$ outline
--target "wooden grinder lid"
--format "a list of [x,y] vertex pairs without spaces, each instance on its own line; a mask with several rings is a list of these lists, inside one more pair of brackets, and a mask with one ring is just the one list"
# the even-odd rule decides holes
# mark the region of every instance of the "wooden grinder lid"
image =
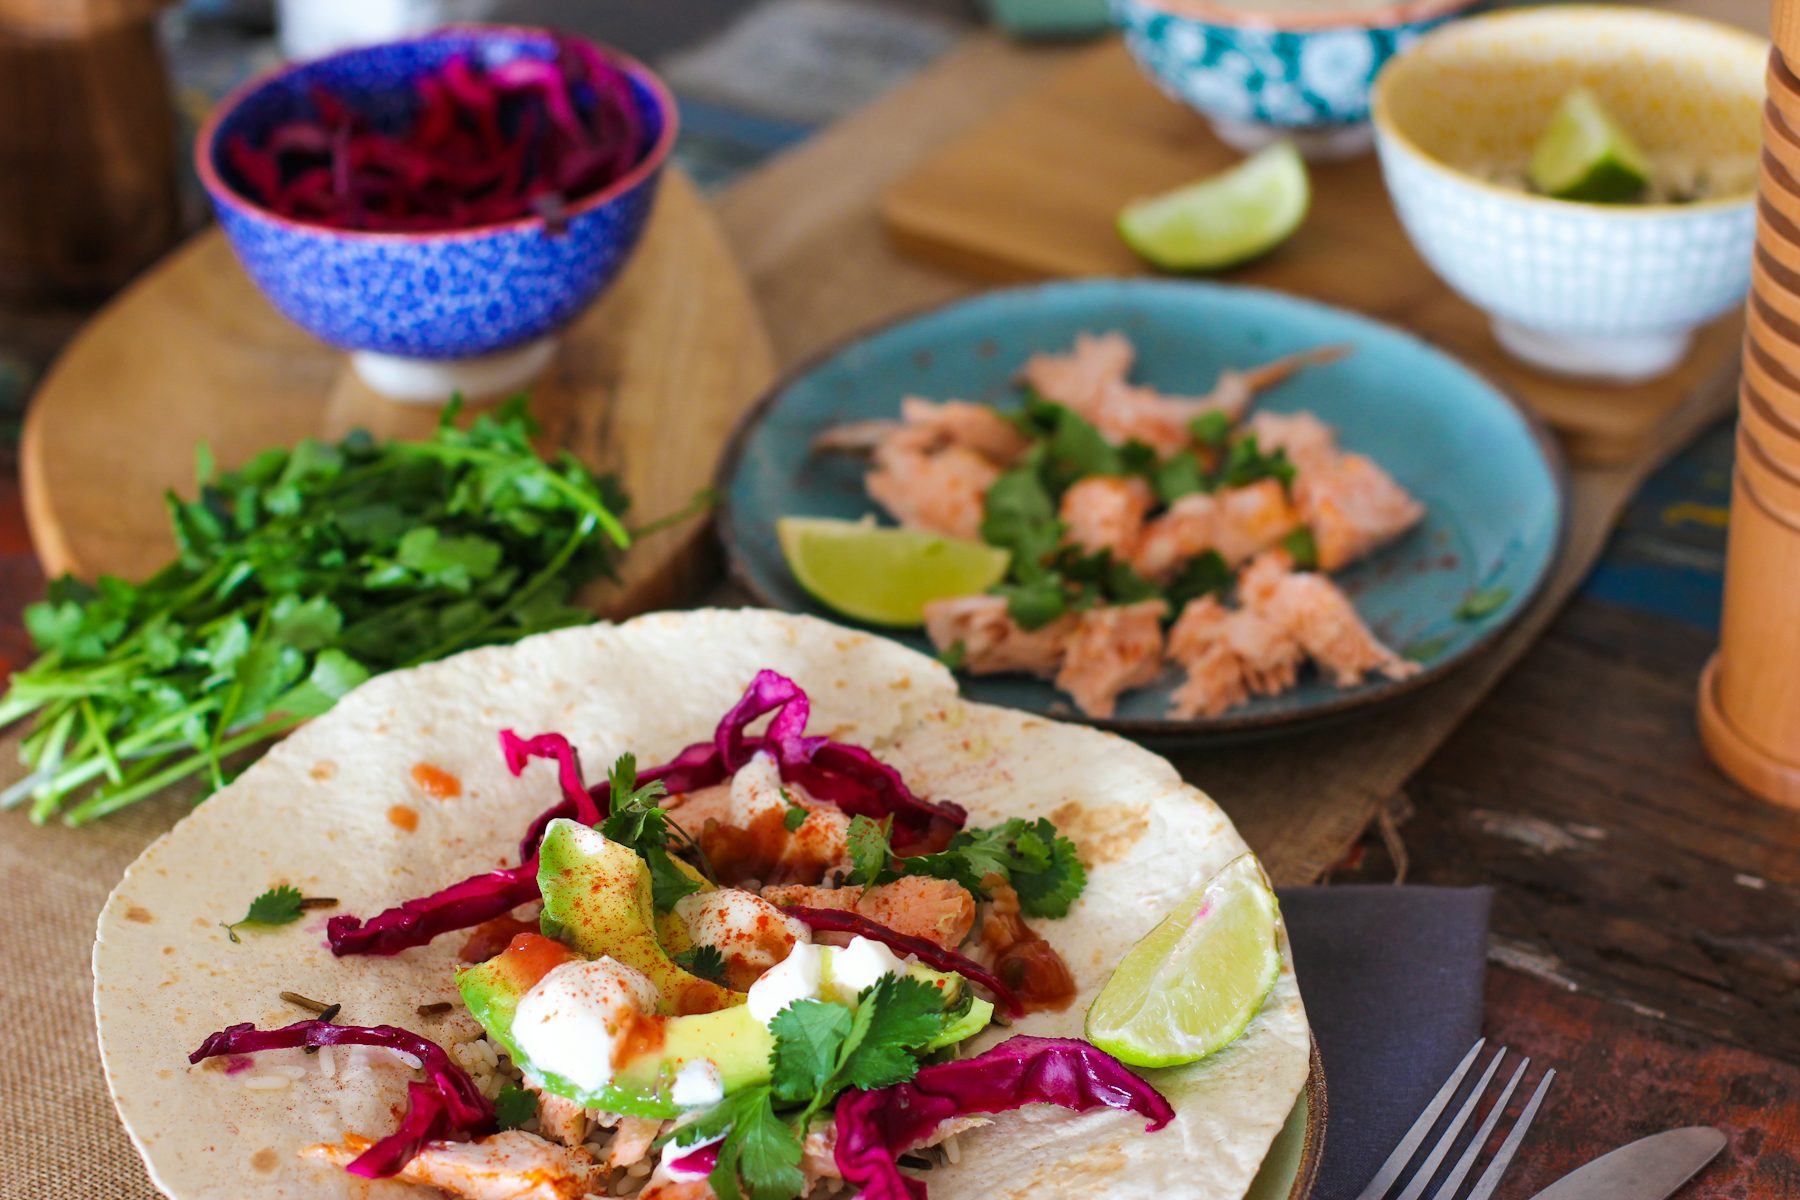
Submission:
[[1771,36],[1776,48],[1790,66],[1800,62],[1800,0],[1773,0],[1771,20]]

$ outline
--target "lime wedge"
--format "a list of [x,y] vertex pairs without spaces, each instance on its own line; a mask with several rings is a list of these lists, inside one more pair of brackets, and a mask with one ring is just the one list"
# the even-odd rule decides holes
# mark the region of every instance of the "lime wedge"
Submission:
[[1131,204],[1119,214],[1118,229],[1125,242],[1147,261],[1164,270],[1213,270],[1228,267],[1269,251],[1292,234],[1302,222],[1309,206],[1310,190],[1305,164],[1291,143],[1277,143],[1224,172],[1160,196]]
[[1585,88],[1577,87],[1565,95],[1534,151],[1526,172],[1532,186],[1552,198],[1603,203],[1629,202],[1638,198],[1648,186],[1651,168],[1648,156],[1604,109],[1596,97]]
[[1279,914],[1274,894],[1255,856],[1248,852],[1232,861],[1143,938],[1124,957],[1086,1014],[1086,1039],[1131,1066],[1162,1067],[1194,1062],[1218,1051],[1241,1035],[1261,1008],[1280,975]]
[[929,532],[876,526],[872,521],[857,522],[819,518],[788,517],[777,521],[778,538],[787,564],[801,585],[814,597],[837,612],[867,622],[891,626],[922,625],[924,606],[932,600],[981,593],[1004,577],[1010,556],[1007,551],[978,542],[951,538]]

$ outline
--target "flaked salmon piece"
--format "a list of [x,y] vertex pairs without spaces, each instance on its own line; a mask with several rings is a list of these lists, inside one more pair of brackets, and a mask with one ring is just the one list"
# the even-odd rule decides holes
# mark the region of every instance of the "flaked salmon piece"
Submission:
[[786,958],[797,943],[811,941],[810,931],[801,923],[781,913],[773,904],[741,888],[726,887],[694,893],[677,900],[672,911],[682,921],[693,944],[717,948],[724,964],[724,983],[733,990],[745,992],[772,967]]
[[1135,359],[1135,349],[1124,335],[1115,331],[1096,335],[1078,334],[1071,350],[1064,354],[1040,353],[1029,358],[1019,374],[1022,381],[1044,399],[1070,408],[1091,420],[1105,389],[1110,385],[1123,382]]
[[1147,515],[1156,498],[1144,479],[1097,475],[1078,480],[1063,493],[1058,515],[1066,527],[1065,541],[1093,555],[1108,550],[1120,561],[1128,561],[1135,549]]
[[605,1165],[615,1170],[631,1166],[647,1157],[655,1139],[662,1130],[663,1123],[660,1119],[623,1116],[619,1122],[612,1141],[608,1145]]
[[1161,600],[1149,600],[1127,605],[1098,607],[1079,614],[1055,686],[1069,694],[1080,710],[1088,715],[1103,718],[1113,716],[1119,694],[1152,681],[1160,671],[1164,638],[1161,623],[1167,605]]
[[1168,657],[1182,665],[1188,678],[1172,697],[1170,713],[1177,717],[1216,716],[1255,695],[1275,695],[1294,685],[1304,654],[1297,641],[1277,626],[1248,610],[1229,610],[1210,596],[1190,601],[1168,634]]
[[1213,495],[1218,506],[1213,546],[1229,566],[1235,566],[1276,545],[1301,524],[1300,515],[1279,480],[1268,478],[1243,487],[1222,489]]
[[1373,671],[1395,680],[1406,679],[1421,670],[1419,664],[1403,659],[1377,639],[1361,620],[1348,597],[1322,573],[1292,573],[1292,561],[1284,551],[1272,551],[1259,556],[1240,575],[1239,592],[1244,607],[1289,633],[1311,659],[1341,687],[1355,686]]
[[694,1179],[676,1179],[654,1172],[649,1183],[637,1196],[637,1200],[717,1200],[716,1194],[706,1177]]
[[1015,424],[990,406],[959,400],[935,402],[922,398],[908,396],[901,401],[901,419],[908,428],[922,430],[944,445],[958,445],[974,451],[1000,465],[1011,465],[1029,448],[1030,440]]
[[[531,1133],[513,1129],[471,1142],[436,1141],[426,1143],[398,1174],[399,1181],[438,1188],[464,1200],[578,1200],[605,1187],[605,1172],[585,1150],[560,1146]],[[341,1145],[321,1144],[306,1147],[301,1154],[345,1166],[372,1144],[371,1139],[347,1133]]]
[[873,468],[864,481],[869,495],[902,525],[971,540],[979,539],[986,492],[1001,473],[1001,468],[978,452],[957,444],[928,451],[894,437],[876,449]]
[[1337,437],[1331,427],[1309,412],[1283,413],[1260,411],[1249,418],[1245,432],[1256,437],[1258,448],[1267,455],[1283,450],[1301,478],[1311,472],[1329,469],[1339,455]]
[[962,645],[962,669],[974,674],[1024,673],[1047,677],[1054,675],[1061,665],[1076,622],[1072,615],[1063,616],[1037,629],[1027,631],[1011,618],[1004,596],[972,595],[929,602],[923,612],[928,636],[941,653]]
[[1396,539],[1421,520],[1426,509],[1374,461],[1360,454],[1345,453],[1325,467],[1301,471],[1293,490],[1299,513],[1312,532],[1320,570],[1334,571]]
[[1171,577],[1184,563],[1208,550],[1216,550],[1231,568],[1278,543],[1300,524],[1300,515],[1277,479],[1265,479],[1244,487],[1223,489],[1213,494],[1195,493],[1180,498],[1164,512],[1146,523],[1131,560],[1139,575],[1156,583]]
[[537,1094],[539,1129],[543,1136],[564,1146],[579,1147],[586,1141],[590,1125],[588,1113],[584,1106],[573,1100],[533,1087],[528,1081],[527,1086]]
[[953,949],[969,936],[976,914],[974,898],[966,889],[954,881],[922,876],[908,876],[888,883],[866,888],[853,885],[835,888],[809,887],[795,885],[764,887],[761,898],[774,905],[792,905],[853,911],[901,933],[929,940],[947,949]]

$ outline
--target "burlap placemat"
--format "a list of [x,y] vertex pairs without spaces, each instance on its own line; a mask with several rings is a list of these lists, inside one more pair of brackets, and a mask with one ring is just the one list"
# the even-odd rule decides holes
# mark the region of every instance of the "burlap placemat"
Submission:
[[[98,1062],[90,1003],[90,955],[95,919],[107,893],[132,858],[185,811],[185,799],[169,794],[83,830],[30,826],[19,812],[0,814],[0,898],[7,969],[0,973],[0,1011],[9,1015],[15,1050],[0,1063],[0,1087],[9,1135],[0,1140],[0,1198],[82,1197],[135,1200],[155,1196],[112,1111]],[[886,245],[873,208],[878,191],[932,147],[1059,65],[1055,52],[1027,52],[978,36],[927,75],[729,190],[719,206],[750,272],[782,360],[790,363],[846,332],[893,313],[947,299],[968,290],[967,283],[900,259]],[[1223,803],[1282,884],[1316,879],[1360,835],[1378,806],[1401,786],[1543,629],[1592,564],[1622,506],[1655,461],[1729,407],[1732,381],[1722,379],[1671,422],[1656,454],[1627,467],[1576,472],[1571,481],[1571,523],[1565,555],[1545,596],[1492,653],[1424,694],[1355,723],[1264,745],[1176,756],[1185,773]],[[15,741],[0,738],[0,785],[17,777]]]

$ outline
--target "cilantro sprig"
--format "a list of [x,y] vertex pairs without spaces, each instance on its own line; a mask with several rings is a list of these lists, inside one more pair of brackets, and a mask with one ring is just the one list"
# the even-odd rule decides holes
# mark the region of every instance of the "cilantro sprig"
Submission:
[[999,826],[961,830],[939,853],[906,857],[895,857],[887,840],[891,822],[853,816],[847,837],[852,868],[845,881],[854,884],[876,884],[909,875],[923,875],[955,881],[980,898],[989,894],[984,882],[995,876],[1011,885],[1019,898],[1021,910],[1029,916],[1062,918],[1085,888],[1086,872],[1072,840],[1060,834],[1049,819],[1012,818]]
[[721,985],[725,983],[726,965],[721,952],[712,945],[697,945],[673,955],[675,964],[696,977]]
[[774,1036],[770,1084],[737,1091],[673,1134],[678,1145],[686,1146],[720,1137],[718,1164],[708,1179],[719,1200],[791,1200],[805,1192],[805,1180],[801,1168],[803,1139],[814,1118],[846,1088],[873,1089],[907,1081],[917,1072],[919,1049],[942,1031],[948,1019],[941,992],[930,984],[905,976],[885,976],[859,995],[855,1008],[820,1000],[798,1000],[777,1014],[769,1027]]
[[235,944],[242,943],[236,931],[244,925],[275,927],[293,923],[308,909],[335,905],[337,900],[329,898],[308,898],[292,885],[279,885],[256,896],[251,902],[245,915],[233,923],[219,922],[220,926],[225,929],[231,942]]
[[145,582],[57,580],[24,620],[41,657],[14,676],[0,706],[0,724],[34,718],[21,750],[28,777],[0,795],[4,807],[29,800],[32,819],[87,823],[199,773],[216,789],[227,780],[227,761],[325,710],[371,674],[593,619],[572,601],[581,585],[609,571],[627,536],[619,518],[626,501],[612,478],[595,476],[567,453],[547,462],[531,447],[535,426],[520,400],[457,427],[453,404],[433,438],[419,442],[380,441],[359,431],[334,444],[309,439],[259,454],[235,471],[219,474],[202,447],[195,499],[166,498],[177,556]]
[[512,1084],[505,1085],[495,1098],[494,1105],[497,1123],[502,1130],[518,1129],[538,1114],[537,1098],[528,1090]]
[[611,810],[600,829],[607,839],[633,848],[644,861],[651,876],[654,908],[660,912],[668,911],[683,897],[700,890],[703,885],[677,865],[667,846],[672,842],[693,852],[703,875],[713,878],[698,844],[656,802],[668,794],[660,780],[638,786],[635,754],[628,752],[620,755],[609,772]]

